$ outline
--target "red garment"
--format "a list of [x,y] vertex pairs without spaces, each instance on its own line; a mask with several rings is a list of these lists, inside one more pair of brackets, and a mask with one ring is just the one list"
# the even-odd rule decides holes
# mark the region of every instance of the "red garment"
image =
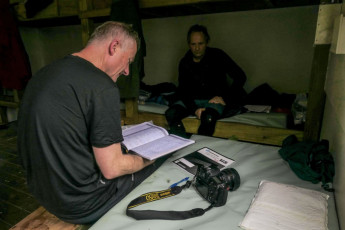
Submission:
[[31,77],[31,70],[29,60],[22,41],[20,35],[19,31],[16,24],[13,16],[10,10],[9,0],[1,1],[0,2],[0,81],[1,85],[0,87],[8,89],[15,89],[20,90],[24,89],[27,83]]

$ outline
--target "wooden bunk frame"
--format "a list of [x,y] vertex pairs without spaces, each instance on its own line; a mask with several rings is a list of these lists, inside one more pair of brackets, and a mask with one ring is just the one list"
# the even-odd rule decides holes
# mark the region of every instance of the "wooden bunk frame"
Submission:
[[[296,135],[299,140],[303,140],[303,131],[270,127],[259,126],[240,123],[233,122],[217,121],[215,131],[213,136],[217,137],[237,140],[257,143],[264,144],[281,146],[282,142],[287,136],[292,135]],[[126,109],[121,111],[121,117],[123,118],[124,124],[135,124],[143,122],[152,120],[154,124],[161,126],[168,129],[168,125],[164,115],[155,113],[138,111],[137,101],[129,99],[126,102]],[[183,123],[187,132],[190,133],[196,134],[198,128],[200,124],[200,120],[193,118],[184,118]]]
[[[286,137],[293,134],[297,136],[299,140],[318,140],[319,138],[325,100],[325,94],[323,90],[327,66],[327,61],[330,45],[316,45],[314,48],[314,56],[312,66],[309,93],[307,119],[304,131],[250,125],[218,121],[214,135],[216,137],[236,139],[244,141],[280,146]],[[98,1],[98,5],[103,2],[104,7],[96,10],[92,0],[54,0],[54,4],[41,12],[35,17],[30,20],[58,17],[78,16],[81,22],[82,28],[82,40],[85,45],[94,28],[94,20],[98,18],[106,17],[110,15],[110,6],[111,0]],[[138,107],[137,98],[127,98],[125,104],[125,110],[123,110],[121,115],[124,124],[135,124],[146,121],[151,120],[156,124],[168,128],[164,115],[138,111]],[[213,3],[231,1],[229,0],[139,0],[139,4],[141,8],[167,7],[204,3],[215,4]],[[198,119],[187,118],[182,120],[188,133],[196,133],[200,122]],[[23,12],[23,5],[19,4],[17,12]],[[22,20],[29,20],[24,17],[18,17]],[[19,2],[22,0],[11,0],[11,2]]]

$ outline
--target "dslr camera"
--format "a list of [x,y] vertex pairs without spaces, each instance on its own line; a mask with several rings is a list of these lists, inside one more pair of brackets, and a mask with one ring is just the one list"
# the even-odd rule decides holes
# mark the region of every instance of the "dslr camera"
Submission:
[[194,179],[193,185],[199,194],[205,199],[213,205],[213,207],[219,207],[225,205],[227,200],[228,191],[235,191],[240,185],[240,177],[237,171],[233,168],[229,168],[222,171],[215,165],[207,166],[203,165],[199,165],[196,175]]

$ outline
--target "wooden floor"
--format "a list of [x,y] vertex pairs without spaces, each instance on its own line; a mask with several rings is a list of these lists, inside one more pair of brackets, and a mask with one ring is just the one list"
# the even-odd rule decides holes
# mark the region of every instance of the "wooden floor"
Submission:
[[7,230],[15,224],[35,210],[40,206],[38,203],[29,192],[26,185],[26,181],[25,172],[21,166],[17,151],[17,142],[16,123],[12,122],[6,126],[0,126],[0,230]]

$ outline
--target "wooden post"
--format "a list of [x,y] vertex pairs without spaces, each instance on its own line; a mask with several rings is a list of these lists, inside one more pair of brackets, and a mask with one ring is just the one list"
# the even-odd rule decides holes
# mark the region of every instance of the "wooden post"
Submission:
[[314,49],[314,53],[312,65],[311,75],[309,89],[308,103],[308,107],[306,117],[307,117],[305,125],[304,134],[304,140],[315,141],[319,140],[322,123],[323,115],[324,108],[326,95],[324,89],[324,85],[326,77],[327,70],[330,45],[326,44],[327,45],[316,45]]
[[312,64],[309,92],[308,103],[304,133],[304,140],[318,141],[320,137],[320,133],[322,125],[323,115],[326,95],[324,89],[324,87],[329,59],[329,54],[332,40],[334,20],[341,12],[341,4],[327,4],[323,5],[320,5],[318,15],[314,46],[314,54]]
[[[90,36],[93,31],[94,27],[93,20],[89,18],[80,18],[81,21],[82,31],[82,41],[84,46],[86,45]],[[90,0],[79,0],[79,18],[82,12],[87,11],[92,9],[92,1]]]
[[126,124],[137,124],[138,122],[138,103],[137,98],[129,98],[125,99],[125,116]]

